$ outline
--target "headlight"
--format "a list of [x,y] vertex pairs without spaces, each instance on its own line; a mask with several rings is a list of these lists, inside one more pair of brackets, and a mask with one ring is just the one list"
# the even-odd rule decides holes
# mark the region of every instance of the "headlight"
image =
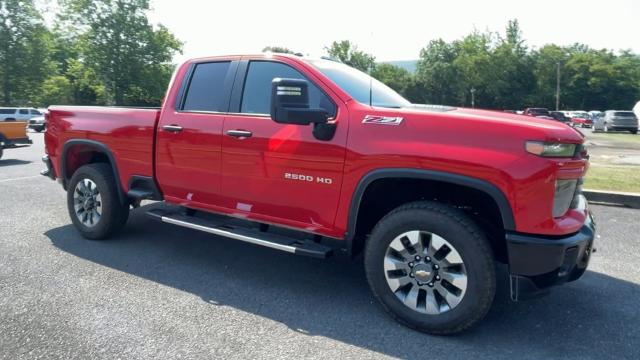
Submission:
[[578,181],[576,178],[572,180],[557,180],[555,189],[553,209],[553,217],[557,218],[562,216],[566,213],[570,206],[573,200],[575,194]]
[[576,144],[559,143],[548,143],[533,141],[526,141],[526,151],[532,154],[544,157],[573,157],[575,154]]

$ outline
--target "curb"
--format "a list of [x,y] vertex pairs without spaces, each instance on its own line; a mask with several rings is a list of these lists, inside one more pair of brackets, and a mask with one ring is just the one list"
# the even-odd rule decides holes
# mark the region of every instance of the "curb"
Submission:
[[583,193],[589,202],[598,203],[606,205],[616,205],[623,206],[636,209],[640,209],[640,193],[619,192],[611,191],[594,190],[588,189],[584,189]]

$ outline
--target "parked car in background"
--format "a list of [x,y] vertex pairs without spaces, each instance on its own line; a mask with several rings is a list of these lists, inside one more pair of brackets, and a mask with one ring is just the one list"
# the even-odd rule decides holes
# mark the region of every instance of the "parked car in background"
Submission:
[[579,110],[575,111],[571,111],[571,116],[569,117],[574,118],[591,119],[589,113],[583,110]]
[[6,107],[0,107],[0,121],[27,121],[31,119],[38,116],[43,116],[43,113],[37,109],[33,108],[28,108]]
[[583,117],[575,117],[571,119],[572,124],[574,127],[591,128],[593,125],[593,121],[590,117],[586,116],[581,116]]
[[551,111],[549,113],[552,118],[558,121],[562,122],[566,124],[571,125],[571,119],[566,116],[565,115],[563,112],[559,111]]
[[45,130],[46,128],[46,122],[45,117],[43,114],[42,116],[38,116],[33,118],[28,121],[28,128],[29,128],[37,132],[41,132]]
[[523,111],[523,115],[534,116],[538,117],[539,116],[550,116],[549,110],[545,108],[527,108]]
[[592,110],[593,111],[589,111],[588,113],[591,119],[595,121],[596,118],[602,116],[603,114],[603,112],[602,111]]
[[5,122],[0,122],[0,159],[3,155],[4,149],[13,148],[22,145],[27,146],[31,144],[32,142],[28,137],[26,133],[26,128],[22,122],[3,121]]
[[608,110],[604,112],[604,116],[597,119],[594,126],[594,131],[602,131],[606,132],[611,131],[628,131],[636,135],[638,131],[638,118],[633,111],[628,111]]

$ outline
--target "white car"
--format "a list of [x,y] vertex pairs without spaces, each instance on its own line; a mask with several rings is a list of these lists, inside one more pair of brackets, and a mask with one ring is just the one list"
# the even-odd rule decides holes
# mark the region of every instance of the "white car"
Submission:
[[0,107],[0,121],[27,121],[34,117],[43,116],[42,112],[34,108],[28,108],[6,107]]
[[45,130],[46,128],[46,121],[44,116],[38,116],[28,120],[28,128],[33,130],[37,132],[41,132]]

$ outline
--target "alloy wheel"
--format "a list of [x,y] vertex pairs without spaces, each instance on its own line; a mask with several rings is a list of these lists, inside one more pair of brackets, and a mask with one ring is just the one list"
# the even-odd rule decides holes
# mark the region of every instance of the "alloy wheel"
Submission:
[[460,255],[453,245],[441,236],[425,231],[414,230],[400,234],[388,246],[384,260],[384,271],[387,283],[394,294],[404,305],[417,312],[433,315],[441,314],[451,310],[460,304],[465,294],[467,287],[467,274],[464,262]]
[[86,178],[79,181],[76,185],[73,196],[74,200],[74,210],[78,219],[84,226],[91,227],[95,226],[99,222],[102,215],[102,199],[96,183],[89,179]]

